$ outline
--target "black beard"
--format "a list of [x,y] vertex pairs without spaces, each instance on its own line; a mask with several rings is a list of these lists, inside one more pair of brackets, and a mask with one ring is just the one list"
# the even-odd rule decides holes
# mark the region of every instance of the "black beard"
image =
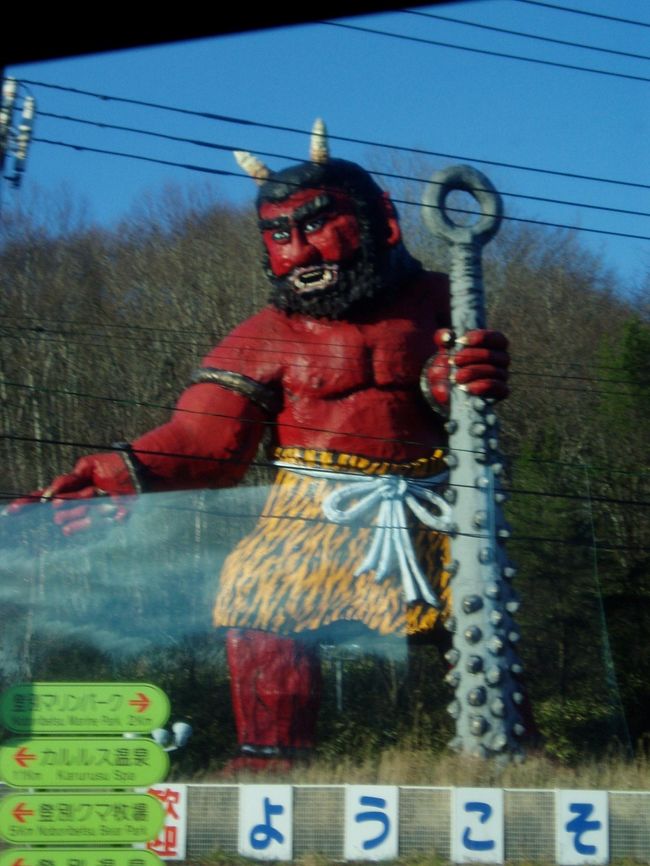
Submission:
[[401,242],[394,247],[380,247],[362,238],[362,246],[350,262],[338,265],[338,279],[335,286],[309,292],[298,292],[287,277],[279,278],[274,276],[266,259],[266,272],[273,286],[269,301],[280,310],[290,314],[295,313],[317,318],[325,318],[333,320],[351,319],[374,312],[395,295],[400,284],[422,271],[422,266],[406,249]]
[[379,267],[376,261],[358,253],[352,261],[344,265],[339,263],[338,278],[335,286],[309,292],[298,292],[288,278],[278,278],[268,271],[273,287],[269,300],[276,307],[287,313],[297,313],[317,318],[324,318],[336,320],[351,316],[358,312],[371,309],[378,301],[391,296],[392,283],[386,279],[388,267]]

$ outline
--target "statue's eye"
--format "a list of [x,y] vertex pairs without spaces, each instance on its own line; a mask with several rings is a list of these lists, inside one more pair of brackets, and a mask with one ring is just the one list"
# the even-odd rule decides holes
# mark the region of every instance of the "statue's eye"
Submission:
[[285,229],[277,229],[272,232],[271,235],[272,240],[277,243],[286,243],[290,238],[290,232]]
[[326,221],[326,216],[320,217],[315,217],[308,220],[303,224],[303,230],[305,234],[313,233],[318,231],[325,225]]

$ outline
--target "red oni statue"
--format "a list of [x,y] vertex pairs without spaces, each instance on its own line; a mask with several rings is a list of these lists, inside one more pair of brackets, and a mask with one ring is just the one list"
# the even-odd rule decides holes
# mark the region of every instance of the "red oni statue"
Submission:
[[384,635],[429,636],[448,614],[449,591],[444,530],[447,505],[431,488],[444,472],[445,412],[450,386],[462,387],[476,395],[502,399],[507,393],[506,338],[493,331],[472,331],[451,364],[446,347],[450,341],[448,277],[427,271],[405,250],[395,207],[367,172],[354,163],[329,158],[323,123],[316,121],[310,161],[274,174],[248,153],[235,155],[259,185],[257,208],[271,290],[270,305],[239,326],[204,358],[169,422],[115,452],[83,457],[70,474],[58,477],[42,495],[54,499],[57,520],[66,535],[89,527],[93,513],[77,500],[99,495],[234,485],[242,478],[268,425],[272,424],[277,477],[255,530],[234,549],[225,562],[213,614],[214,626],[226,628],[233,703],[241,752],[233,766],[263,767],[300,755],[313,747],[321,686],[317,635],[346,623]]

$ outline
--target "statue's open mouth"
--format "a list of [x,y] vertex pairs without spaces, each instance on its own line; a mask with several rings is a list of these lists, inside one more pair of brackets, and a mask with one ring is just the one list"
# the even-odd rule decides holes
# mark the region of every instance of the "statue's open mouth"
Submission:
[[301,294],[311,292],[321,291],[333,287],[337,283],[339,276],[339,269],[338,264],[323,264],[325,265],[303,267],[295,268],[290,275],[289,280],[295,291]]

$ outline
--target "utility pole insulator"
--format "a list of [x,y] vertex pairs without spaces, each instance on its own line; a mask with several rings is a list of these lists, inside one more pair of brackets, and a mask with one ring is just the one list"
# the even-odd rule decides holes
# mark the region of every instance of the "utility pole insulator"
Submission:
[[28,150],[32,135],[35,112],[35,99],[31,96],[27,96],[24,101],[21,122],[18,128],[14,152],[15,153],[14,164],[14,174],[11,181],[15,189],[19,187],[25,168]]
[[0,105],[0,177],[3,169],[8,146],[9,142],[13,111],[17,92],[17,83],[16,79],[10,77],[3,80],[2,87],[2,95]]
[[28,151],[32,136],[36,108],[34,96],[26,95],[23,100],[21,117],[17,130],[13,124],[13,116],[16,109],[16,102],[19,82],[14,78],[10,77],[3,80],[2,85],[2,94],[0,104],[0,181],[4,176],[5,163],[8,156],[13,156],[13,172],[5,178],[17,189],[20,185],[25,168]]

